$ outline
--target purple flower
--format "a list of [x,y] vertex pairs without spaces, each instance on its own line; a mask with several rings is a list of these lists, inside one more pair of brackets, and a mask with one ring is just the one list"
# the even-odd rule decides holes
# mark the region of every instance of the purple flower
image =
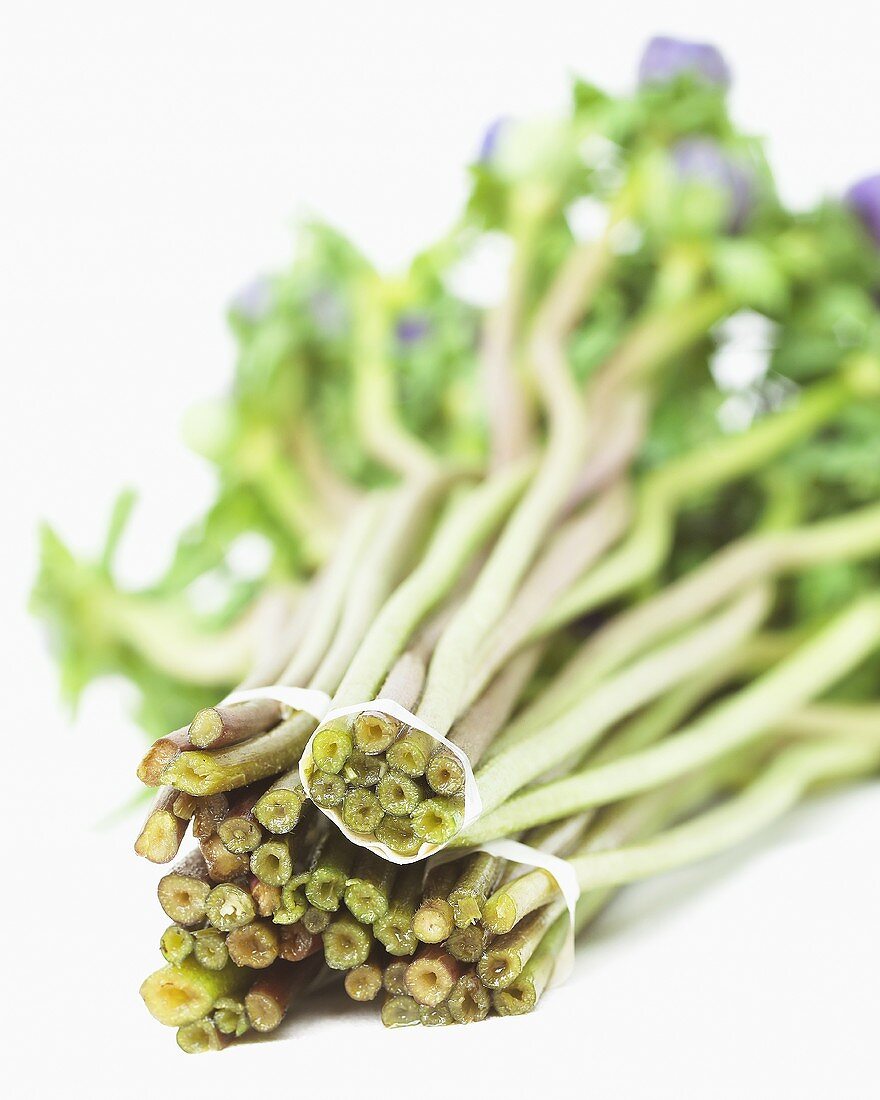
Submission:
[[640,85],[670,82],[682,73],[688,73],[711,84],[727,88],[732,80],[730,70],[722,54],[714,45],[687,41],[665,36],[655,36],[648,42],[639,64],[638,77]]
[[502,131],[511,120],[506,116],[502,116],[494,120],[485,131],[481,143],[478,155],[478,161],[485,164],[491,162],[496,151]]
[[742,228],[754,204],[756,187],[754,177],[745,165],[737,161],[713,140],[708,138],[695,137],[681,140],[673,146],[671,151],[672,159],[678,177],[685,182],[696,182],[715,187],[725,195],[728,203],[728,229],[734,233]]
[[271,308],[273,297],[271,280],[266,276],[259,276],[238,291],[230,303],[230,310],[246,320],[255,323],[263,319]]
[[860,220],[876,243],[880,246],[880,173],[862,179],[849,188],[846,194],[846,202]]
[[430,322],[424,314],[413,314],[402,315],[398,320],[396,327],[397,340],[404,345],[412,345],[422,340],[430,330]]

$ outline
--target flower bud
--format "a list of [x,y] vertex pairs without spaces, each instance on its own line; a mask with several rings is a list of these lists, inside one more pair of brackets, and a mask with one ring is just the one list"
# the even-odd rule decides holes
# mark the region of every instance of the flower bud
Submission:
[[407,313],[398,318],[395,328],[395,332],[398,343],[405,346],[411,346],[420,342],[429,334],[431,326],[428,318],[422,313]]
[[846,194],[846,202],[862,223],[876,243],[880,246],[880,173],[872,176],[864,178],[853,185]]
[[487,164],[493,160],[502,132],[510,121],[508,117],[503,116],[494,120],[488,127],[483,136],[477,158],[480,163]]
[[651,38],[644,51],[639,65],[638,78],[640,86],[667,83],[686,73],[709,84],[727,88],[732,80],[730,70],[722,54],[714,45],[687,41],[665,36]]

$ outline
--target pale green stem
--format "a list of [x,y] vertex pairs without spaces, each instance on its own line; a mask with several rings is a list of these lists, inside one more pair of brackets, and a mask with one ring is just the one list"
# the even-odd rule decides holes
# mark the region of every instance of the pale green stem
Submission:
[[652,369],[674,357],[710,331],[712,327],[737,305],[726,293],[714,289],[710,289],[691,297],[676,306],[658,310],[649,308],[636,322],[625,339],[613,353],[605,365],[601,389],[617,394],[628,386],[645,378]]
[[810,434],[836,414],[852,397],[852,389],[846,381],[836,380],[815,386],[800,396],[794,407],[762,420],[739,435],[720,440],[671,462],[644,478],[638,520],[629,537],[617,551],[606,558],[565,594],[536,630],[536,635],[554,629],[623,594],[648,577],[661,565],[668,552],[673,534],[675,513],[686,501],[763,466],[771,459]]
[[437,645],[418,714],[444,734],[461,710],[463,696],[480,647],[507,607],[548,531],[575,486],[581,464],[588,451],[597,420],[608,415],[611,399],[619,397],[620,388],[645,379],[652,371],[707,330],[730,306],[725,296],[713,291],[660,318],[649,317],[636,326],[596,377],[590,392],[590,417],[571,377],[566,358],[566,339],[595,290],[605,242],[596,248],[579,248],[571,254],[538,313],[529,347],[536,378],[550,421],[549,439],[539,472],[505,528],[465,602]]
[[[734,673],[739,649],[733,657],[723,658],[706,672],[697,674],[668,693],[630,720],[624,723],[601,742],[597,749],[588,751],[580,766],[596,766],[625,756],[660,740],[677,727],[699,702]],[[525,843],[556,855],[568,855],[600,811],[596,808],[592,808],[559,821],[537,827],[526,834]]]
[[256,439],[249,437],[243,442],[248,450],[239,457],[238,466],[266,507],[290,533],[299,545],[308,565],[312,568],[319,566],[326,559],[338,534],[333,521],[305,481],[300,470],[281,449],[279,441],[266,432]]
[[630,882],[684,866],[724,851],[750,837],[777,819],[799,801],[810,787],[817,783],[858,776],[874,769],[880,759],[880,745],[875,737],[873,744],[847,742],[799,746],[786,750],[740,794],[684,824],[671,829],[643,843],[606,852],[599,852],[571,860],[582,890],[590,890]]
[[454,724],[449,739],[460,747],[474,767],[478,765],[500,729],[504,728],[509,718],[539,663],[545,649],[545,643],[539,642],[524,649],[511,658],[474,703]]
[[551,979],[556,966],[557,959],[569,934],[569,916],[565,913],[560,916],[545,934],[538,947],[517,978],[505,989],[493,991],[492,1004],[500,1016],[520,1015],[533,1011]]
[[629,487],[618,482],[558,530],[526,576],[510,607],[487,639],[477,659],[477,667],[471,676],[461,706],[470,706],[480,695],[496,673],[501,669],[524,643],[535,626],[556,601],[622,534],[630,518],[631,504]]
[[530,344],[530,358],[551,426],[543,460],[525,495],[503,529],[496,544],[467,597],[438,641],[431,663],[418,715],[443,734],[447,733],[460,710],[463,694],[480,645],[507,607],[548,530],[565,501],[585,455],[588,443],[583,402],[567,364],[567,338],[592,290],[596,258],[591,249],[578,249],[570,256],[548,294],[535,323]]
[[108,634],[115,634],[144,657],[153,666],[169,675],[196,684],[214,687],[238,682],[247,672],[252,659],[256,642],[254,616],[247,612],[234,623],[220,632],[200,629],[194,626],[191,613],[168,602],[151,601],[146,598],[109,589],[96,592],[92,608],[95,618],[102,621]]
[[440,525],[421,561],[386,602],[376,617],[352,660],[335,696],[334,704],[343,706],[371,699],[418,624],[449,592],[469,560],[495,531],[520,494],[533,467],[531,462],[522,462],[511,468],[506,468],[476,488],[467,491],[452,507]]
[[644,602],[616,616],[585,643],[541,695],[517,719],[489,751],[495,753],[508,737],[512,741],[543,727],[571,706],[604,677],[672,632],[722,603],[745,585],[782,573],[806,569],[831,561],[855,561],[880,553],[880,505],[875,504],[842,516],[786,531],[773,531],[747,537],[718,552],[711,559]]
[[388,501],[386,496],[380,493],[367,498],[356,510],[342,532],[336,549],[321,577],[315,603],[294,656],[280,675],[278,682],[303,687],[309,682],[327,651],[342,613],[349,583],[370,538],[374,535]]
[[694,709],[736,670],[737,652],[723,658],[707,670],[699,672],[666,695],[660,696],[654,704],[615,731],[593,751],[589,752],[583,762],[584,766],[594,767],[623,757],[658,742],[677,727]]
[[355,317],[352,358],[355,369],[355,390],[353,403],[359,432],[367,452],[390,470],[402,475],[420,477],[433,475],[438,466],[438,460],[432,451],[406,429],[398,416],[395,388],[395,374],[389,356],[390,328],[388,310],[383,300],[382,287],[377,277],[370,275],[362,280],[355,297]]
[[342,476],[335,470],[329,457],[320,445],[315,428],[306,415],[298,416],[286,439],[286,447],[297,467],[302,470],[306,480],[321,501],[328,516],[338,524],[349,517],[363,498],[362,491]]
[[378,532],[362,555],[347,591],[343,610],[331,644],[309,686],[334,694],[372,622],[410,562],[413,551],[431,520],[439,497],[449,485],[448,475],[438,475],[404,484],[391,494]]
[[[693,812],[716,796],[737,777],[743,763],[754,762],[749,753],[745,762],[739,753],[674,783],[621,802],[600,812],[570,858],[577,858],[616,849],[642,841]],[[577,934],[592,921],[614,896],[618,888],[607,887],[584,891],[578,900],[575,917],[575,930]]]
[[[767,609],[767,592],[761,588],[749,592],[713,618],[632,665],[585,696],[576,706],[532,737],[522,738],[499,753],[478,771],[477,778],[485,814],[466,831],[469,840],[485,839],[486,822],[496,818],[491,812],[515,791],[576,754],[582,753],[613,725],[732,649],[754,630]],[[461,837],[456,837],[454,844],[465,843]]]
[[185,751],[163,771],[162,781],[190,794],[201,796],[232,790],[288,769],[299,760],[306,743],[316,725],[316,719],[303,712],[297,712],[268,732],[224,750]]
[[[455,837],[455,844],[471,843],[510,833],[650,789],[699,768],[756,739],[802,705],[819,696],[874,651],[880,643],[880,596],[869,596],[857,601],[790,657],[733,696],[727,698],[673,737],[634,755],[537,788],[518,797],[478,821],[466,837]],[[505,760],[503,756],[492,763],[495,767]]]
[[586,464],[567,503],[567,508],[574,509],[586,500],[622,477],[642,448],[646,432],[650,403],[650,386],[646,385],[617,397],[613,414],[596,424],[596,438]]
[[831,703],[813,703],[794,712],[780,722],[777,728],[781,733],[801,737],[832,737],[842,732],[849,738],[875,742],[880,734],[880,704]]
[[518,376],[517,339],[522,321],[531,258],[534,250],[534,233],[523,233],[518,236],[516,250],[509,274],[506,294],[501,304],[487,316],[483,328],[480,350],[480,363],[489,428],[491,470],[497,470],[528,452],[532,426],[530,403],[521,380]]

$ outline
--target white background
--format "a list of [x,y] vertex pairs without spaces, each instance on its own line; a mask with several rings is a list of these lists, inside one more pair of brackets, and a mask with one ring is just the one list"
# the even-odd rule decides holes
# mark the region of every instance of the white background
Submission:
[[536,114],[562,105],[571,71],[618,89],[630,83],[643,40],[656,31],[717,41],[735,67],[734,109],[741,123],[766,134],[786,197],[803,203],[880,167],[878,9],[873,0],[814,5],[739,0],[735,5],[633,2],[302,3],[38,3],[4,4],[0,32],[0,341],[2,492],[4,859],[2,962],[3,1072],[16,1074],[15,1097],[158,1096],[246,1096],[257,1080],[274,1094],[379,1096],[398,1074],[402,1095],[441,1096],[444,1078],[475,1097],[488,1088],[608,1098],[865,1098],[878,1095],[880,793],[868,787],[812,805],[737,855],[629,892],[582,946],[576,976],[532,1017],[461,1029],[385,1033],[372,1014],[327,1001],[317,1022],[294,1021],[282,1041],[238,1048],[219,1057],[188,1060],[145,1012],[135,990],[155,961],[162,918],[152,897],[156,873],[131,855],[132,825],[100,831],[94,821],[133,790],[132,766],[142,746],[119,684],[89,692],[75,724],[62,712],[39,632],[22,611],[34,564],[36,519],[48,515],[79,549],[95,545],[119,484],[136,484],[144,494],[123,564],[133,580],[158,570],[176,532],[208,496],[210,475],[177,441],[178,420],[188,405],[221,389],[231,366],[221,306],[249,275],[287,260],[293,217],[308,209],[334,218],[382,263],[392,266],[448,224],[464,192],[464,171],[485,124],[500,113]]

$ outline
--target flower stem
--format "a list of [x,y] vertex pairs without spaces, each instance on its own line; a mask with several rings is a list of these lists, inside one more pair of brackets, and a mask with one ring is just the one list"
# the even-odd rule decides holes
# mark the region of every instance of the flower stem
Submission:
[[349,970],[345,975],[344,986],[347,995],[353,1000],[360,1002],[373,1001],[382,989],[383,975],[377,952],[373,952],[367,961]]
[[189,727],[189,737],[193,746],[200,749],[224,747],[238,743],[272,728],[282,719],[283,704],[271,699],[260,699],[229,706],[221,706],[201,709],[195,716]]
[[328,651],[335,631],[342,615],[347,594],[361,557],[383,518],[388,501],[384,494],[377,494],[362,502],[341,533],[338,546],[318,580],[314,603],[304,627],[300,642],[293,656],[278,677],[278,682],[298,687],[308,685]]
[[207,899],[205,915],[211,926],[225,933],[249,924],[256,916],[255,906],[250,893],[235,883],[220,883],[212,889]]
[[254,920],[245,926],[234,929],[227,935],[227,947],[231,959],[236,965],[256,969],[266,969],[279,957],[279,932],[273,924],[265,920]]
[[450,862],[436,865],[428,871],[422,892],[422,899],[413,921],[413,929],[420,942],[433,944],[440,943],[446,940],[454,928],[454,913],[448,897],[456,882],[459,872],[457,862]]
[[226,934],[213,927],[209,926],[193,932],[194,942],[194,959],[206,970],[222,970],[227,964],[229,960],[229,955],[226,943]]
[[852,396],[850,386],[837,379],[816,386],[801,395],[793,407],[759,421],[744,433],[719,440],[671,462],[643,479],[636,524],[625,542],[568,591],[542,620],[536,634],[552,630],[625,593],[652,574],[662,563],[671,543],[675,512],[685,501],[762,467],[771,459],[810,434],[834,416]]
[[241,855],[248,854],[256,849],[263,838],[263,833],[255,818],[254,811],[257,802],[266,790],[266,782],[242,789],[229,803],[227,816],[217,826],[218,835],[228,851]]
[[212,1020],[217,1030],[222,1036],[239,1037],[246,1033],[250,1026],[242,999],[230,997],[231,998],[220,998],[215,1004]]
[[848,741],[801,745],[784,750],[740,794],[687,822],[636,845],[585,855],[571,860],[583,891],[623,884],[690,864],[728,849],[760,831],[792,807],[813,784],[861,775],[874,769],[880,759],[880,738],[875,736],[873,743]]
[[449,592],[468,562],[498,527],[522,490],[532,463],[519,463],[512,469],[505,469],[476,488],[468,491],[451,508],[440,524],[421,561],[385,603],[377,615],[347,670],[334,699],[335,705],[349,705],[372,697],[415,629],[424,618]]
[[416,956],[407,969],[405,979],[408,992],[421,1005],[435,1007],[447,999],[462,972],[462,965],[440,945],[428,945],[420,948]]
[[249,973],[229,963],[220,971],[207,971],[191,958],[176,966],[167,966],[149,976],[141,985],[140,993],[150,1013],[163,1025],[178,1027],[200,1020],[210,1012],[217,998],[234,995],[246,987]]
[[279,776],[254,805],[254,817],[268,832],[280,835],[292,832],[300,820],[306,798],[297,769],[293,769]]
[[491,1006],[490,996],[474,970],[469,970],[459,978],[448,999],[448,1006],[455,1023],[463,1024],[482,1021],[487,1017]]
[[365,963],[369,955],[373,942],[373,937],[368,926],[360,923],[347,913],[343,913],[331,921],[323,934],[324,956],[327,966],[334,970],[350,970]]
[[263,842],[250,855],[250,870],[260,881],[272,886],[283,887],[292,877],[294,868],[292,851],[289,836],[277,836]]
[[215,833],[200,841],[200,849],[207,865],[210,878],[215,882],[229,882],[246,874],[248,867],[246,858],[228,851],[223,844],[218,834]]
[[[495,831],[501,818],[508,815],[511,803],[494,812],[509,795],[551,768],[582,754],[603,732],[635,710],[699,671],[722,654],[730,651],[752,631],[766,612],[768,594],[761,588],[747,592],[729,607],[711,619],[638,661],[607,681],[540,732],[540,746],[536,748],[538,735],[517,738],[514,744],[500,746],[502,750],[480,769],[477,777],[485,814],[454,841],[456,845],[479,842],[492,836],[507,835],[545,820],[552,820],[587,807],[579,805],[546,818],[530,820],[499,833]],[[510,732],[504,741],[515,741]]]
[[628,757],[544,785],[514,799],[479,823],[480,839],[502,835],[646,790],[707,764],[760,736],[797,708],[820,695],[875,650],[880,642],[880,598],[870,595],[855,602],[815,636],[770,671],[712,709],[671,738]]
[[484,644],[464,698],[464,705],[471,704],[523,644],[540,621],[563,595],[608,549],[623,534],[631,514],[631,494],[624,482],[616,482],[576,517],[561,526],[530,570],[508,609]]
[[328,834],[322,846],[315,854],[305,887],[305,893],[310,905],[327,912],[335,912],[339,908],[353,864],[356,848],[340,833],[335,829]]
[[419,1005],[412,997],[406,994],[387,994],[381,1010],[381,1019],[384,1026],[388,1028],[395,1028],[415,1025],[420,1023]]
[[344,896],[345,904],[355,919],[365,924],[372,924],[387,912],[396,872],[395,866],[368,851],[363,851],[357,855],[350,877],[346,881]]
[[547,872],[539,867],[504,884],[486,901],[482,915],[483,924],[494,934],[499,935],[509,932],[521,920],[530,913],[550,903],[559,893],[558,882]]
[[558,956],[569,933],[569,915],[563,912],[546,932],[534,953],[517,977],[503,989],[495,990],[492,995],[492,1004],[499,1016],[522,1015],[533,1011],[552,978]]
[[155,863],[168,863],[177,855],[188,826],[188,821],[180,818],[173,811],[173,804],[178,794],[172,786],[162,786],[158,791],[140,833],[135,842],[134,849],[137,854]]
[[159,786],[161,782],[161,776],[164,769],[178,757],[183,749],[191,747],[188,727],[184,727],[157,739],[151,746],[141,760],[137,768],[137,778],[147,786]]
[[193,1054],[221,1050],[228,1040],[225,1035],[221,1033],[212,1019],[206,1018],[179,1027],[176,1036],[177,1045],[186,1053]]
[[316,719],[303,712],[297,712],[268,732],[226,749],[184,752],[163,771],[162,781],[193,795],[208,795],[238,788],[288,769],[297,762],[316,724]]
[[423,870],[417,863],[401,869],[397,877],[387,913],[376,921],[373,926],[375,937],[385,948],[388,953],[397,957],[412,955],[415,951],[418,944],[413,928],[413,920],[420,900]]
[[477,851],[468,856],[449,896],[448,900],[452,908],[456,927],[461,928],[474,924],[481,919],[483,907],[492,891],[503,869],[504,861],[498,857],[482,851]]
[[274,1030],[281,1024],[293,1001],[302,995],[320,970],[322,959],[317,955],[298,963],[289,963],[278,959],[251,987],[245,997],[245,1006],[249,1022],[256,1031],[267,1032]]
[[174,965],[179,964],[192,953],[194,946],[194,941],[192,933],[179,924],[172,924],[163,934],[160,940],[160,952],[167,963]]
[[553,902],[527,916],[510,931],[491,942],[478,963],[477,972],[485,987],[493,990],[505,989],[520,975],[523,969],[539,946],[546,933],[564,910],[565,904],[561,897],[557,897]]
[[597,630],[575,656],[554,683],[516,724],[520,728],[537,729],[563,710],[566,698],[579,694],[676,629],[684,627],[715,608],[745,586],[780,573],[806,569],[829,562],[855,561],[880,553],[880,505],[874,504],[841,516],[784,531],[766,531],[747,536],[721,550],[699,566],[649,599],[616,616]]

